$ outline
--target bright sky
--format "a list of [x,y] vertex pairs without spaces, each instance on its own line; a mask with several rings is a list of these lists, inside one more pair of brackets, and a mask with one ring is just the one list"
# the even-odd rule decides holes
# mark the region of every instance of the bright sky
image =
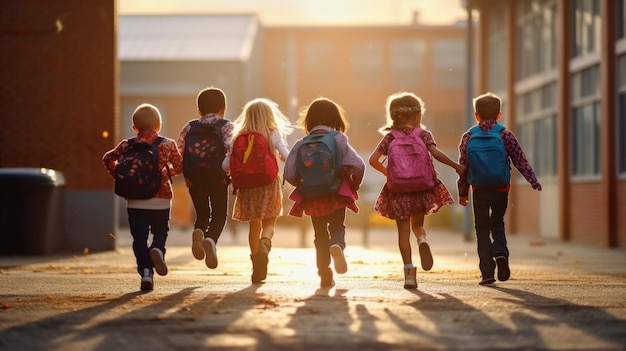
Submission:
[[462,7],[461,0],[117,0],[117,6],[120,14],[186,14],[209,13],[257,13],[262,23],[266,25],[293,25],[330,24],[334,25],[391,24],[396,25],[413,23],[413,12],[419,11],[419,23],[426,25],[451,25],[460,20],[465,20],[467,16],[466,10]]

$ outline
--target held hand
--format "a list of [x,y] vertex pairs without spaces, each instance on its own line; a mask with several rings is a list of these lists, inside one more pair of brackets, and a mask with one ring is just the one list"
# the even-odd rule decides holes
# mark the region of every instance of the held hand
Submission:
[[459,164],[457,164],[457,166],[455,168],[456,173],[460,176],[463,176],[466,170],[466,166]]

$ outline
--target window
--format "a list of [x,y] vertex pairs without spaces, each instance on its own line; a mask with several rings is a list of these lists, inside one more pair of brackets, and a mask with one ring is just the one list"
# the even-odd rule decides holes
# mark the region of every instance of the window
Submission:
[[358,88],[372,88],[381,85],[382,83],[383,48],[381,42],[360,42],[354,44],[352,48],[352,55],[353,61],[351,66],[353,73],[353,84]]
[[458,88],[462,87],[465,80],[465,44],[463,40],[437,40],[433,42],[433,54],[434,84],[439,87],[446,88],[454,87]]
[[517,22],[517,51],[520,58],[517,62],[517,78],[521,79],[550,70],[556,69],[556,21],[557,12],[555,1],[535,0],[516,1],[519,16]]
[[571,125],[572,145],[571,149],[572,153],[571,172],[573,176],[597,176],[600,172],[600,144],[599,140],[600,124],[599,70],[599,66],[597,65],[575,73],[572,78],[572,121]]
[[304,51],[305,51],[303,63],[303,71],[306,77],[306,81],[312,89],[321,90],[332,87],[334,82],[333,77],[335,76],[333,71],[334,65],[333,61],[335,56],[334,52],[334,48],[332,44],[328,42],[311,42],[306,44]]
[[487,40],[489,49],[487,54],[488,58],[487,68],[488,90],[493,91],[501,91],[505,90],[505,83],[504,74],[507,70],[506,63],[506,47],[505,8],[503,2],[493,2],[493,7],[487,23],[489,36]]
[[618,98],[617,117],[617,134],[616,138],[617,142],[617,154],[618,160],[617,164],[618,172],[626,175],[626,55],[623,55],[617,58],[617,90]]
[[552,176],[556,174],[556,83],[551,83],[520,96],[516,111],[518,122],[518,128],[519,132],[518,139],[524,150],[528,160],[538,176]]
[[391,56],[393,73],[392,78],[393,85],[397,89],[402,89],[411,90],[419,87],[422,79],[423,67],[423,63],[425,59],[426,45],[423,40],[416,39],[412,40],[398,40],[391,43]]
[[583,56],[587,54],[599,51],[601,28],[599,9],[599,0],[576,0],[573,7],[574,11],[574,28],[573,57]]

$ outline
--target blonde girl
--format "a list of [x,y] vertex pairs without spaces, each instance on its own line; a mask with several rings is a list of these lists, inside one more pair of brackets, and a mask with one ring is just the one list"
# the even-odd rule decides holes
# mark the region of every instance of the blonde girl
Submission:
[[[375,204],[375,211],[382,216],[395,220],[397,225],[399,250],[404,264],[404,287],[408,289],[417,289],[416,268],[413,264],[410,240],[411,229],[417,238],[422,268],[427,271],[431,269],[433,264],[433,258],[426,237],[424,226],[424,217],[437,212],[441,207],[447,204],[453,204],[453,199],[445,186],[440,180],[436,179],[434,188],[418,192],[400,193],[392,192],[384,185]],[[421,98],[410,92],[399,92],[388,97],[386,106],[387,124],[379,130],[384,136],[369,158],[369,163],[376,170],[387,176],[387,168],[381,161],[381,157],[387,155],[390,143],[395,138],[390,131],[395,129],[409,135],[417,127],[424,129],[419,136],[424,140],[430,154],[438,161],[451,167],[461,176],[465,167],[455,162],[443,152],[437,148],[433,135],[422,124],[422,118],[425,112],[425,105]]]
[[[238,189],[236,195],[233,214],[233,219],[249,223],[249,233],[248,238],[253,268],[251,279],[253,283],[262,283],[267,277],[268,255],[271,248],[271,241],[274,235],[276,220],[282,213],[282,202],[283,196],[280,176],[269,184],[253,188]],[[268,142],[272,153],[277,153],[279,159],[283,161],[287,158],[289,151],[286,136],[293,130],[288,119],[281,112],[276,103],[266,98],[258,98],[247,102],[240,116],[234,121],[235,130],[232,142],[243,132],[254,131],[261,133]],[[228,154],[223,164],[224,171],[230,172],[230,154]]]

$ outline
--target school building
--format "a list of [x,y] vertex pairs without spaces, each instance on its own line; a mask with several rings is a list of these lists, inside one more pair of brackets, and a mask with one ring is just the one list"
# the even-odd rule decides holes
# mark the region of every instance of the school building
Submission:
[[537,193],[518,175],[512,186],[508,229],[517,232],[537,233],[541,236],[591,243],[612,247],[626,247],[626,9],[624,0],[466,0],[465,5],[471,10],[470,15],[477,20],[468,30],[475,33],[475,44],[470,47],[470,56],[476,68],[473,78],[476,93],[491,91],[503,98],[503,117],[501,122],[516,133],[543,186],[543,191]]

